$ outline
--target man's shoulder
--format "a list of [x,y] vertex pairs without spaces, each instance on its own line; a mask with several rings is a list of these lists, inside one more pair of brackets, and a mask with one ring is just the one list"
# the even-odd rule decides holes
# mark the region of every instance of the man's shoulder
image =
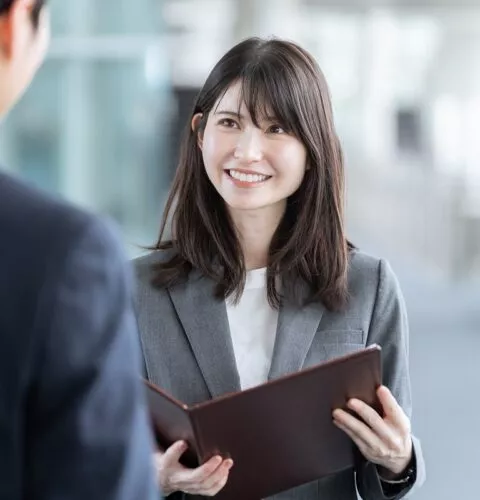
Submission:
[[32,244],[38,251],[43,247],[72,236],[96,221],[95,216],[53,195],[45,193],[21,180],[0,172],[0,197],[2,209],[0,213],[0,229],[4,237],[3,241],[13,247],[26,248]]
[[0,198],[2,201],[2,212],[5,216],[1,223],[5,224],[5,220],[23,222],[27,222],[27,217],[32,217],[31,222],[36,221],[36,223],[46,223],[51,219],[60,220],[64,218],[68,218],[73,219],[77,218],[84,219],[86,214],[81,210],[60,199],[54,195],[46,193],[35,187],[20,179],[0,172]]
[[114,226],[105,219],[100,218],[57,197],[43,192],[29,185],[23,181],[0,172],[0,198],[1,202],[0,219],[0,230],[2,234],[2,246],[4,261],[0,265],[34,265],[44,266],[45,261],[55,255],[65,254],[83,235],[91,235],[101,245],[109,247],[115,246],[119,238]]

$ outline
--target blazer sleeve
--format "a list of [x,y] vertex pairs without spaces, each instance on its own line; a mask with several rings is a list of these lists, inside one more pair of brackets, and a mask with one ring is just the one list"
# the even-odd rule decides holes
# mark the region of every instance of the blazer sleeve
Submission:
[[[367,340],[367,344],[379,344],[382,348],[383,382],[391,391],[407,415],[411,419],[412,412],[411,393],[409,371],[409,339],[408,322],[405,304],[397,279],[388,263],[384,261],[379,261],[376,297]],[[356,469],[356,480],[358,490],[363,500],[375,500],[400,499],[412,490],[421,486],[425,479],[425,466],[420,443],[417,438],[413,437],[413,453],[414,477],[411,484],[393,493],[383,486],[378,473],[376,465],[365,460],[361,459]]]
[[41,500],[81,500],[97,498],[104,500],[159,499],[160,494],[155,484],[152,455],[153,446],[140,377],[141,366],[135,319],[132,307],[131,278],[117,237],[110,226],[97,219],[87,218],[68,240],[59,233],[62,249],[54,254],[39,301],[35,336],[39,339],[36,352],[34,379],[28,400],[25,481],[26,497]]

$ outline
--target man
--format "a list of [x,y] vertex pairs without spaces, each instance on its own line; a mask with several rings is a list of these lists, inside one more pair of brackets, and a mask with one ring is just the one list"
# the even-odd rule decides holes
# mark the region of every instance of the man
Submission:
[[[158,498],[154,477],[151,435],[145,409],[141,383],[135,319],[131,308],[130,279],[115,235],[106,223],[58,201],[54,201],[0,173],[0,500],[32,499],[39,500],[137,500]],[[4,115],[25,89],[42,61],[48,44],[49,24],[45,0],[0,0],[0,116]]]

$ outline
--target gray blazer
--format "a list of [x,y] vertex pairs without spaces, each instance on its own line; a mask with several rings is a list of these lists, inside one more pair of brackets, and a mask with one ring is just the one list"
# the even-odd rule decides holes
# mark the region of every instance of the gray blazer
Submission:
[[[388,263],[355,251],[351,258],[349,273],[350,300],[347,309],[341,313],[328,311],[320,302],[301,307],[286,302],[281,306],[269,379],[273,379],[357,350],[374,343],[381,345],[384,368],[383,379],[407,414],[411,416],[411,400],[408,364],[408,327],[405,306],[397,280]],[[187,404],[193,404],[241,389],[231,341],[225,303],[214,298],[212,281],[201,276],[199,272],[192,272],[187,282],[165,290],[159,290],[151,286],[152,265],[165,257],[161,250],[135,260],[138,281],[137,312],[147,378]],[[380,500],[403,497],[410,487],[393,497],[385,495],[374,465],[366,461],[357,467],[356,471],[348,470],[274,496],[275,500],[293,499],[298,500],[356,500],[355,483],[363,500]],[[415,488],[424,480],[424,463],[419,442],[414,439],[417,478]]]

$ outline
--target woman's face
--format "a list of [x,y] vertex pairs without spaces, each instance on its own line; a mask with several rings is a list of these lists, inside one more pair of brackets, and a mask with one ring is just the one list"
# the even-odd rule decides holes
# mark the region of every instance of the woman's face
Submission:
[[260,120],[259,127],[255,126],[243,102],[239,108],[241,82],[232,85],[221,99],[216,103],[208,117],[205,129],[200,141],[206,173],[214,186],[226,203],[230,210],[258,210],[270,207],[276,210],[284,210],[287,198],[299,188],[305,175],[307,151],[302,142],[292,135],[284,131],[274,118]]

